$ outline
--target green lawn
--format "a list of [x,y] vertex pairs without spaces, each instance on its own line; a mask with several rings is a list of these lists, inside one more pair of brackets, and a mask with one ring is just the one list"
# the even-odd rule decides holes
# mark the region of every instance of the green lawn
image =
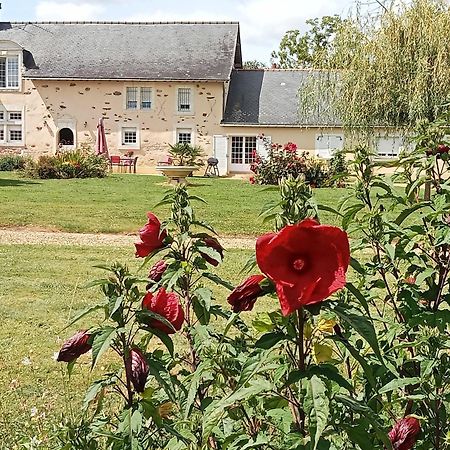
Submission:
[[[125,233],[134,232],[142,226],[146,219],[145,213],[153,208],[168,188],[163,178],[158,176],[114,174],[102,179],[40,180],[25,179],[14,173],[0,172],[0,227],[24,226],[74,232],[90,232]],[[197,216],[213,225],[219,234],[234,236],[254,236],[268,229],[269,225],[263,225],[258,216],[264,205],[278,198],[277,188],[251,185],[246,181],[230,179],[191,178],[190,192],[207,200],[207,205],[199,203],[196,206]],[[346,189],[315,189],[316,200],[334,206],[346,192]],[[324,222],[333,223],[335,219],[325,213],[321,216]],[[164,217],[168,211],[161,207],[155,212]]]
[[[143,262],[134,258],[132,248],[56,246],[25,245],[2,245],[0,249],[1,288],[0,293],[0,315],[2,322],[0,329],[0,341],[3,347],[0,356],[0,449],[22,448],[17,446],[22,436],[45,436],[49,428],[62,413],[69,414],[68,398],[74,398],[73,410],[77,411],[88,383],[92,380],[93,376],[89,371],[89,359],[87,355],[82,357],[70,384],[64,383],[65,366],[53,360],[54,352],[58,351],[62,340],[75,332],[75,327],[64,330],[69,318],[77,311],[94,302],[99,295],[98,289],[82,289],[83,284],[102,275],[103,271],[92,266],[117,260],[128,264],[134,270]],[[227,252],[224,262],[218,270],[219,274],[236,283],[242,278],[239,272],[251,252],[236,250]],[[272,299],[260,299],[255,310],[266,311],[277,307]],[[215,291],[218,302],[225,304],[226,291],[217,287]],[[243,315],[250,320],[254,312]],[[92,322],[85,322],[82,326]]]

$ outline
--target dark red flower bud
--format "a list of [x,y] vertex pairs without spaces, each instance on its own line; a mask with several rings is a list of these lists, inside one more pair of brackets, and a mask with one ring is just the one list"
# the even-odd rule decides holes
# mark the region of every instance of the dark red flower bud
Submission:
[[158,218],[152,213],[148,212],[147,214],[148,220],[147,224],[139,230],[140,240],[142,241],[135,243],[136,251],[136,257],[145,257],[157,249],[164,247],[164,239],[168,236],[165,230],[161,231],[161,224]]
[[261,296],[264,292],[260,285],[260,283],[266,278],[262,275],[253,275],[248,278],[242,283],[234,289],[228,297],[227,301],[231,305],[234,312],[248,311],[252,310],[257,298]]
[[88,342],[91,335],[85,331],[80,331],[64,342],[64,343],[59,352],[57,357],[57,361],[62,362],[71,362],[73,361],[83,354],[87,352],[91,349],[91,344]]
[[[209,247],[217,251],[220,255],[222,260],[223,260],[223,253],[224,249],[223,248],[217,239],[212,237],[208,237],[203,240],[204,244],[208,247]],[[218,266],[219,262],[204,253],[200,252],[200,254],[207,262],[215,267]]]
[[388,435],[391,442],[394,450],[411,450],[417,440],[417,437],[420,432],[420,425],[419,420],[413,417],[408,416],[398,421],[391,430]]
[[437,148],[437,153],[441,154],[446,153],[448,153],[450,149],[450,147],[444,144],[439,144]]
[[163,287],[154,294],[148,291],[143,300],[142,307],[151,311],[165,318],[169,322],[170,322],[174,329],[159,321],[154,319],[149,320],[148,325],[153,328],[158,329],[168,334],[172,334],[181,329],[184,319],[184,312],[179,299],[178,295],[172,292],[167,293]]
[[160,260],[153,265],[150,270],[148,278],[153,281],[156,282],[160,281],[164,273],[167,268],[167,264],[164,260]]
[[140,393],[145,390],[145,386],[149,371],[149,366],[146,359],[141,350],[137,348],[131,349],[129,357],[126,362],[126,367],[127,375],[129,379],[133,385],[135,390]]

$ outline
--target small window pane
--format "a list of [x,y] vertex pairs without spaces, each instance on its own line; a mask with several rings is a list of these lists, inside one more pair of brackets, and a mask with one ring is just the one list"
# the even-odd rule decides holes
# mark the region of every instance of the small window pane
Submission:
[[20,112],[10,112],[9,115],[9,120],[22,120],[22,113]]
[[5,113],[2,111],[0,111],[0,120],[4,120],[5,116]]
[[141,109],[151,109],[151,88],[141,88]]
[[8,87],[13,88],[15,88],[19,86],[19,60],[18,56],[13,56],[15,57],[8,57],[7,61],[8,77]]
[[2,127],[0,130],[0,141],[4,141],[5,136],[4,135],[4,130]]
[[256,137],[246,137],[245,140],[245,164],[250,164],[254,162],[254,157],[256,150]]
[[137,131],[138,130],[129,128],[130,129],[123,129],[123,144],[136,144],[137,142]]
[[0,87],[6,87],[6,58],[0,58]]
[[127,109],[137,109],[138,105],[138,88],[136,87],[127,87],[127,96],[126,101]]
[[178,111],[190,111],[191,109],[191,89],[189,88],[179,88],[178,91]]
[[177,130],[177,143],[184,143],[191,144],[192,140],[192,133],[190,129],[179,129],[181,130]]
[[12,142],[22,141],[22,131],[20,130],[11,129],[10,132],[9,140]]
[[242,164],[243,162],[243,157],[242,159],[243,152],[243,148],[244,138],[239,136],[234,136],[232,137],[231,148],[231,163],[236,164]]

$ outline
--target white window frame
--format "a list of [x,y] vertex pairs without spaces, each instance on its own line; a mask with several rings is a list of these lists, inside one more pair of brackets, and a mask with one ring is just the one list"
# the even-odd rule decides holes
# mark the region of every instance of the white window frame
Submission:
[[[23,62],[22,52],[18,50],[1,50],[2,44],[0,41],[0,58],[5,58],[5,86],[0,86],[0,91],[21,91],[22,81],[22,60]],[[8,86],[9,82],[9,73],[8,69],[9,61],[13,58],[17,58],[18,69],[18,77],[17,75],[18,81],[17,86]]]
[[[25,145],[25,125],[24,108],[19,106],[11,105],[0,105],[0,111],[3,115],[3,119],[0,119],[0,127],[3,131],[3,139],[0,139],[0,145],[6,147],[21,147]],[[10,139],[10,130],[18,130],[20,129],[21,133],[21,140],[19,141]],[[10,114],[15,112],[21,114],[21,119],[10,119]]]
[[[148,85],[141,86],[137,86],[128,85],[125,86],[124,105],[124,109],[128,111],[154,111],[154,90],[152,86],[146,86]],[[142,108],[142,89],[150,89],[150,108]],[[128,89],[136,89],[136,108],[132,108],[128,107]]]
[[[247,163],[245,159],[246,154],[245,152],[248,140],[255,140],[255,147],[251,149],[258,151],[258,137],[254,134],[229,134],[228,137],[228,142],[229,148],[228,152],[229,158],[229,170],[238,173],[246,173],[250,171],[250,167],[254,160],[250,155],[250,159]],[[242,139],[242,144],[241,148],[242,156],[242,162],[233,162],[233,139],[238,138]]]
[[[121,126],[119,134],[119,148],[122,149],[139,149],[140,147],[140,129],[138,125],[129,123],[130,124],[125,124]],[[136,143],[124,143],[124,139],[125,135],[123,134],[128,130],[135,130],[136,132]]]
[[[192,86],[179,86],[176,90],[176,99],[175,97],[176,104],[175,108],[178,115],[192,115],[194,112],[194,90]],[[190,106],[189,110],[185,109],[180,109],[180,103],[179,101],[180,91],[187,89],[188,89],[190,93],[189,96],[189,106]]]
[[[331,159],[335,151],[344,148],[345,142],[345,137],[343,133],[336,132],[338,133],[320,133],[316,134],[315,141],[315,156],[316,156],[322,159]],[[330,137],[334,137],[339,139],[341,146],[339,147],[330,147],[318,149],[317,147],[317,143],[321,138],[327,139],[329,144]]]
[[175,134],[175,144],[180,143],[180,134],[190,134],[190,141],[188,142],[190,145],[194,145],[194,136],[193,129],[190,127],[185,127],[181,128],[177,128]]

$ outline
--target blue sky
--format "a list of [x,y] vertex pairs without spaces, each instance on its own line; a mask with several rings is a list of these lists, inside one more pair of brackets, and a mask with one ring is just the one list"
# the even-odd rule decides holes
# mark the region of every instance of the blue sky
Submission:
[[353,0],[224,0],[215,2],[211,0],[84,0],[1,0],[2,6],[0,17],[2,21],[92,20],[130,21],[230,20],[239,21],[241,25],[241,34],[244,60],[257,59],[269,63],[271,51],[277,48],[281,38],[286,30],[299,28],[303,29],[305,19],[334,14],[348,15]]

